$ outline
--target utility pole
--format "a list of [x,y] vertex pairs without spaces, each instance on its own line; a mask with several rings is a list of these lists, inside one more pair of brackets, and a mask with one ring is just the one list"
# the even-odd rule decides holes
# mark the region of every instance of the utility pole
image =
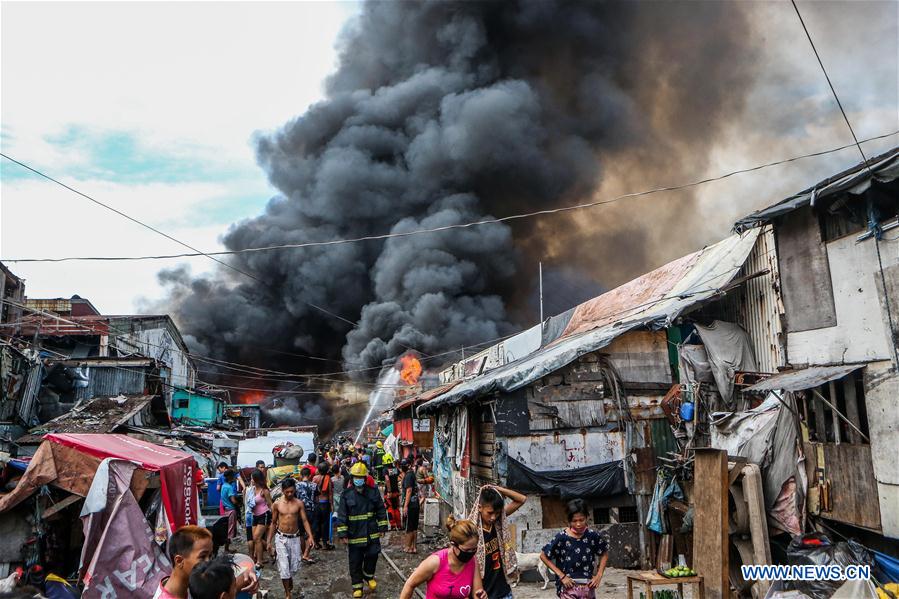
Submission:
[[541,326],[544,320],[543,297],[543,290],[542,267],[542,260],[538,264],[539,272],[538,276],[539,280],[539,304],[540,318]]

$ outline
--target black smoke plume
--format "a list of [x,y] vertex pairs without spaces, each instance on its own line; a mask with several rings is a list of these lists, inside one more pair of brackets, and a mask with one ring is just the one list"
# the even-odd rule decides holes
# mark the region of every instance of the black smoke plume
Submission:
[[[740,4],[721,2],[581,2],[523,0],[503,2],[369,2],[339,41],[339,66],[326,84],[326,98],[275,133],[257,138],[257,159],[279,193],[258,217],[235,224],[223,238],[227,249],[310,242],[436,227],[570,204],[591,198],[599,186],[641,188],[671,175],[707,166],[707,142],[740,107],[752,79],[749,22]],[[412,348],[430,356],[509,334],[535,318],[531,300],[538,258],[606,284],[647,265],[648,230],[659,225],[674,227],[691,205],[691,196],[682,196],[646,211],[553,216],[379,241],[236,255],[232,263],[267,281],[265,286],[224,272],[212,278],[193,278],[184,270],[165,272],[173,309],[195,348],[206,354],[293,372],[370,369],[355,374],[374,376],[382,362]],[[339,360],[340,364],[270,353],[262,348]],[[342,318],[326,315],[310,305],[324,307]],[[284,76],[301,76],[301,56],[294,71]]]

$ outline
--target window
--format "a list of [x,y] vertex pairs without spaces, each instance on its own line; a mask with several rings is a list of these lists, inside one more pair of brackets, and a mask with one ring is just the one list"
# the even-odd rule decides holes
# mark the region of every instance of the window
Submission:
[[176,408],[185,409],[189,408],[189,399],[188,397],[184,397],[182,398],[178,398],[176,401]]
[[593,515],[594,524],[607,524],[611,523],[610,508],[606,507],[598,507],[594,508]]
[[618,522],[620,523],[639,522],[638,512],[636,506],[622,506],[617,508],[618,512]]

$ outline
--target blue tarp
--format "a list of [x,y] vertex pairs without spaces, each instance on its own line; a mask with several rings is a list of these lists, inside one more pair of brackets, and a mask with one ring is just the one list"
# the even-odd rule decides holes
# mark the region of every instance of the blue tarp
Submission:
[[875,551],[871,551],[874,555],[877,567],[883,574],[884,580],[880,580],[881,583],[892,582],[899,583],[899,560],[885,554]]

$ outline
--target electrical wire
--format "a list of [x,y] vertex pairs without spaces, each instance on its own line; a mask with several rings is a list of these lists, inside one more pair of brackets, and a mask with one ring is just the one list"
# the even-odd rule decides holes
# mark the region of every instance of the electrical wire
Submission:
[[[833,85],[831,80],[795,0],[791,0],[792,5],[829,87],[863,161],[864,165],[871,177],[872,182],[877,179],[872,169],[857,137],[840,99]],[[876,221],[871,226],[874,238],[874,242],[883,292],[890,336],[896,331],[893,320],[890,296],[887,285],[880,249],[879,245],[882,233]],[[893,342],[893,350],[896,366],[899,367],[899,347]]]
[[[831,154],[854,146],[856,144],[848,144],[843,146],[801,155],[731,171],[720,175],[682,184],[654,188],[637,192],[626,193],[612,198],[562,207],[481,220],[403,232],[389,233],[353,238],[291,244],[286,244],[229,250],[187,253],[139,256],[103,256],[47,258],[17,258],[3,260],[7,262],[54,262],[77,261],[130,261],[186,258],[204,256],[209,257],[231,255],[278,250],[328,246],[405,237],[479,226],[591,208],[617,202],[624,199],[645,196],[663,192],[682,190],[725,179],[737,175],[756,171],[808,158]],[[865,139],[859,143],[867,143],[899,134],[899,130]],[[30,170],[37,171],[26,165],[22,165]],[[4,154],[0,153],[3,157],[13,160]]]
[[[204,256],[221,265],[268,287],[272,287],[268,282],[246,271],[232,265],[192,246],[164,232],[86,194],[26,164],[0,152],[0,156],[50,181],[55,183],[72,192],[118,215],[166,238],[192,251],[198,256]],[[353,326],[355,323],[314,303],[300,299],[300,301],[313,308]]]

